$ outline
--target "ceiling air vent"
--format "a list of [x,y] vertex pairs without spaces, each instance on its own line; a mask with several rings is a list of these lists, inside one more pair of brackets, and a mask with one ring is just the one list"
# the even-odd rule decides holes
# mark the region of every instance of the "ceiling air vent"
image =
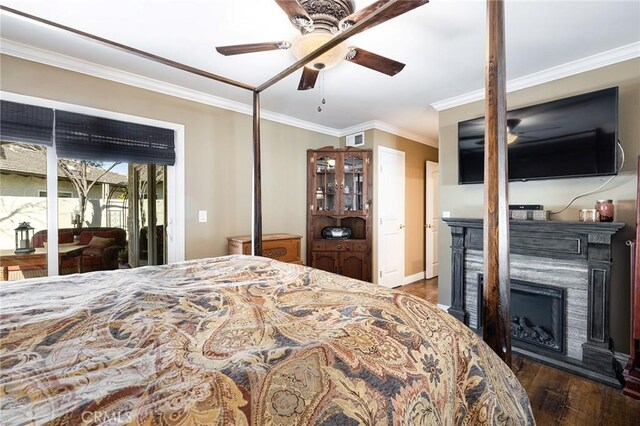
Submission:
[[363,147],[365,144],[364,136],[364,132],[354,134],[346,136],[346,146],[359,147]]

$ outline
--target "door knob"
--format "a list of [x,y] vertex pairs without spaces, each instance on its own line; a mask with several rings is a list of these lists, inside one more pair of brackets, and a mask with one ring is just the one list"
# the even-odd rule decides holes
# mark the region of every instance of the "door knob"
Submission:
[[406,227],[402,224],[400,224],[400,229],[404,229]]

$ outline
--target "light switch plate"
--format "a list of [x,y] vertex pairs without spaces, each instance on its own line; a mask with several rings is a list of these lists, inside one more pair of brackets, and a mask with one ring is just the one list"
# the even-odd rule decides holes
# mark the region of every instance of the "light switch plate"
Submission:
[[451,214],[451,212],[449,211],[443,211],[442,214],[442,218],[450,218]]
[[199,222],[202,223],[206,223],[207,221],[207,211],[205,210],[200,210],[199,213]]

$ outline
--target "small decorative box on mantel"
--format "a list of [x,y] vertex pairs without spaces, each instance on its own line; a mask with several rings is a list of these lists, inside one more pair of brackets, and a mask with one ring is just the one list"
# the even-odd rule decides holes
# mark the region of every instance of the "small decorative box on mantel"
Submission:
[[542,220],[540,221],[548,220],[550,212],[548,210],[544,210],[544,206],[539,204],[509,204],[509,219],[516,220]]
[[539,220],[543,221],[549,219],[549,210],[509,210],[509,218],[513,220]]

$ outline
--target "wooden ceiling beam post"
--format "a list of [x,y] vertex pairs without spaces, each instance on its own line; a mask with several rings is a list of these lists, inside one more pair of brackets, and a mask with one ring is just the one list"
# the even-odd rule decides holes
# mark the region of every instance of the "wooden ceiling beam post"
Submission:
[[484,200],[485,208],[483,230],[484,250],[483,321],[483,339],[510,367],[511,361],[510,312],[508,193],[506,99],[506,81],[504,19],[504,0],[487,0],[487,50],[485,83],[486,87],[485,102],[485,143]]
[[252,255],[257,256],[262,256],[262,215],[261,192],[261,151],[260,128],[260,92],[254,89],[253,96],[253,188],[252,231]]

